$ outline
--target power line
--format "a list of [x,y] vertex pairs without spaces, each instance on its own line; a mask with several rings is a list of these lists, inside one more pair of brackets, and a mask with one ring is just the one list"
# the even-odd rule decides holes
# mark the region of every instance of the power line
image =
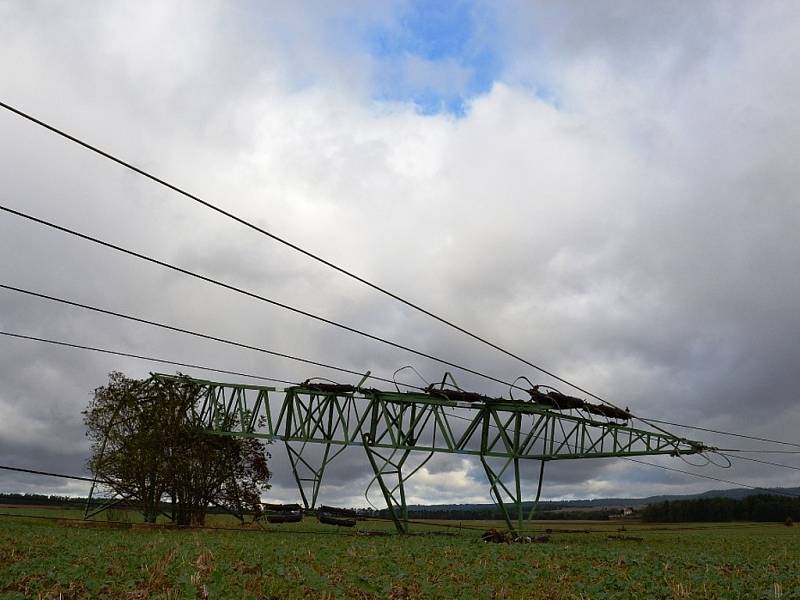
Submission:
[[[263,296],[154,258],[119,246],[10,208],[0,204],[0,209],[14,215],[123,253],[181,273],[224,288],[268,303],[278,307],[380,342],[470,373],[495,382],[523,389],[511,383],[473,369],[446,360],[369,333],[274,300]],[[659,423],[737,437],[800,447],[798,444],[764,438],[694,426],[689,426],[667,421],[635,417],[646,424]],[[225,371],[217,371],[230,374],[241,375],[240,373]],[[659,430],[665,432],[661,427],[653,426]]]
[[[470,373],[492,381],[520,389],[524,389],[514,384],[475,370],[386,339],[320,316],[243,289],[171,264],[166,262],[94,237],[4,206],[0,204],[0,210],[79,238],[134,257],[181,273],[224,288],[268,303],[273,305],[345,330],[415,354]],[[668,433],[660,427],[654,426],[658,430]],[[643,422],[649,424],[645,419],[639,418]]]
[[724,452],[718,452],[723,456],[730,458],[747,461],[789,469],[800,471],[800,467],[759,459],[749,457],[727,454]]
[[[234,371],[214,368],[206,366],[163,359],[83,345],[9,332],[0,331],[0,335],[52,344],[66,347],[91,351],[155,362],[216,372],[293,385],[299,385],[295,382]],[[791,469],[800,470],[799,467],[745,457],[733,456],[720,451],[723,456]],[[453,417],[465,420],[470,420],[459,415],[451,413]],[[24,472],[33,472],[28,470],[0,467],[9,470],[18,470]],[[60,476],[56,474],[41,472],[37,474]],[[730,448],[729,452],[742,452],[742,451]],[[490,424],[491,428],[495,426]]]
[[[131,358],[175,366],[199,369],[211,372],[240,376],[259,380],[280,383],[288,385],[299,385],[299,383],[287,380],[270,377],[195,364],[107,349],[68,342],[4,331],[0,331],[0,335],[14,338],[40,342],[65,347],[90,351],[112,355]],[[736,449],[724,449],[718,449],[719,453],[729,457],[793,469],[799,469],[797,467],[742,457],[730,456],[725,452],[773,454],[800,454],[800,451]],[[450,413],[453,417],[467,421],[471,420],[455,413]],[[490,424],[490,428],[497,426]]]
[[[192,368],[214,372],[291,385],[300,385],[296,382],[280,379],[201,365],[130,353],[68,342],[4,331],[0,331],[0,335],[4,336],[66,347],[131,358],[175,366]],[[719,449],[719,453],[730,458],[738,458],[755,462],[759,462],[770,465],[800,470],[800,468],[788,465],[766,461],[728,455],[726,452],[748,453],[763,453],[800,454],[798,451],[763,450]],[[467,421],[472,420],[454,413],[450,413],[453,417]],[[490,424],[490,428],[497,426]]]
[[[609,406],[619,408],[609,401],[502,347],[477,334],[406,299],[318,255],[224,209],[156,176],[149,172],[61,130],[14,107],[0,101],[0,106],[13,113],[132,171],[238,223],[290,248],[336,271],[397,301],[488,346]],[[638,419],[649,424],[645,419]]]
[[[554,373],[427,309],[332,262],[257,225],[187,191],[159,177],[89,143],[0,100],[1,107],[51,132],[140,175],[240,224],[263,235],[399,302],[471,338],[599,401],[615,408],[620,408],[607,400]],[[799,447],[800,445],[746,435],[701,428],[658,420],[635,417],[639,420],[663,432],[669,433],[652,423],[657,423],[746,438]],[[506,385],[508,383],[422,353],[422,356],[472,373]],[[419,354],[413,350],[402,346],[395,345],[405,350]],[[309,314],[313,318],[317,317]]]
[[75,480],[93,483],[94,479],[82,476],[62,474],[41,470],[36,470],[5,465],[0,465],[0,470],[24,473],[29,474],[34,474],[44,476]]
[[[255,351],[282,358],[333,370],[360,377],[365,376],[361,372],[279,352],[256,346],[178,327],[93,306],[76,302],[53,296],[0,283],[0,288],[43,299],[95,312],[176,332],[237,347]],[[369,378],[378,381],[394,384],[393,380],[369,374]]]
[[[216,372],[293,385],[297,385],[295,382],[228,370],[146,356],[71,343],[62,341],[36,337],[9,332],[0,331],[0,335],[16,338],[35,341],[72,348],[97,352],[178,366],[194,368]],[[1,469],[51,476],[69,478],[87,481],[92,481],[91,479],[48,472],[31,470],[4,466],[0,466]],[[720,451],[723,456],[791,469],[800,470],[798,467],[745,457],[733,456]],[[472,420],[454,413],[449,413],[453,417],[467,421]],[[653,466],[660,466],[640,461],[634,461]],[[730,449],[729,452],[739,452],[739,450]],[[490,427],[497,428],[492,423]]]
[[147,356],[78,344],[57,340],[43,338],[4,331],[0,331],[0,335],[21,339],[41,342],[49,344],[107,354],[117,356],[125,357],[175,366],[191,368],[224,374],[239,376],[289,385],[300,385],[296,382],[229,370],[194,364]]
[[[294,382],[244,373],[219,369],[210,367],[150,357],[71,343],[8,332],[0,331],[0,335],[4,335],[17,338],[36,341],[68,347],[93,351],[180,366],[196,368],[210,371],[236,375],[289,384],[294,384]],[[87,481],[92,481],[91,479],[40,471],[34,471],[25,469],[9,467],[0,465],[1,469],[44,475],[77,479]],[[800,468],[788,465],[744,457],[731,456],[720,451],[722,455],[785,468],[800,470]],[[669,468],[639,460],[623,457],[629,460],[650,466],[683,472],[683,471]],[[703,477],[747,487],[754,487],[747,485],[688,472],[684,472],[699,477]],[[453,417],[467,421],[471,420],[451,412]],[[94,307],[80,306],[93,311]],[[15,291],[23,291],[16,288],[9,288]],[[490,423],[490,427],[496,428],[498,427]],[[0,285],[0,287],[8,288],[9,286]],[[766,488],[753,488],[757,490]],[[108,312],[99,309],[102,312]],[[116,315],[126,317],[122,315]]]
[[[756,490],[764,490],[776,493],[782,495],[796,497],[800,498],[800,494],[796,494],[780,491],[770,488],[766,488],[714,477],[652,463],[638,459],[627,457],[620,457],[622,459],[648,466],[690,475],[698,478],[702,478],[744,487]],[[717,452],[722,455],[731,458],[738,458],[742,460],[746,460],[800,471],[800,467],[796,467],[788,465],[744,457],[739,457],[726,454],[723,452]],[[453,413],[449,413],[454,417],[464,420],[469,421],[470,419]],[[577,448],[567,442],[563,442],[568,448]],[[490,423],[488,426],[499,430],[499,427]]]
[[677,472],[699,478],[702,478],[724,483],[748,488],[756,490],[761,490],[780,495],[800,498],[800,494],[796,494],[779,490],[774,488],[766,488],[759,486],[755,486],[743,483],[701,474],[656,464],[628,457],[623,457],[625,460],[669,471]]
[[778,440],[732,432],[728,432],[714,429],[676,423],[668,421],[655,419],[648,419],[652,422],[685,428],[713,433],[746,439],[796,447],[800,448],[800,443],[787,442]]
[[[152,357],[117,351],[50,339],[8,332],[0,331],[0,335],[4,335],[15,338],[42,342],[76,349],[80,349],[121,356],[135,358],[143,360],[173,365],[188,367],[217,372],[288,384],[298,385],[296,382],[260,376],[254,374],[232,371],[188,363],[163,359]],[[470,422],[472,420],[454,413],[449,413],[452,417]],[[497,425],[489,424],[490,427],[497,429]],[[5,286],[0,285],[0,287],[9,287]],[[15,291],[21,291],[16,288]],[[381,379],[376,376],[375,379]]]
[[[0,335],[69,347],[175,365],[202,369],[211,371],[291,384],[292,382],[250,374],[218,369],[209,367],[104,349],[8,332],[0,331]],[[0,288],[4,288],[95,311],[141,322],[181,332],[236,345],[241,344],[157,323],[72,302],[0,284]],[[693,476],[755,489],[770,490],[768,489],[681,470],[627,457],[622,457],[627,460],[645,465],[686,474]],[[92,482],[90,478],[22,468],[0,465],[0,469],[11,471]],[[745,457],[733,456],[720,452],[724,456],[786,468],[800,470],[800,468],[782,464]],[[451,412],[453,417],[465,420],[470,420],[462,416]],[[800,497],[800,495],[778,492],[787,495]],[[251,349],[272,352],[244,345]],[[338,367],[325,365],[329,368],[338,369]],[[379,380],[388,381],[378,377],[372,377]],[[498,428],[490,423],[489,427]],[[295,357],[291,359],[302,360]]]
[[740,449],[720,448],[716,448],[717,451],[744,453],[767,454],[788,454],[793,455],[800,454],[800,451],[784,450],[769,450],[747,449]]
[[[81,349],[163,363],[180,366],[192,367],[206,370],[290,384],[295,383],[284,380],[269,378],[251,374],[225,370],[204,366],[127,353],[66,342],[8,332],[0,331],[0,335],[5,335],[11,337],[48,343],[73,348]],[[91,479],[70,476],[40,471],[33,471],[24,469],[0,466],[1,469],[32,473],[51,476],[80,479],[91,482]],[[450,413],[454,418],[470,421],[470,419],[454,413]],[[101,309],[97,309],[83,305],[78,305],[85,309],[96,310],[105,313],[109,312]],[[33,295],[61,302],[63,300],[32,293]],[[27,293],[29,292],[0,284],[1,287]],[[68,304],[75,305],[75,302],[63,301]],[[774,463],[766,463],[778,466],[787,466]],[[635,461],[644,464],[650,464],[643,461]],[[493,428],[497,428],[497,425],[489,424]],[[127,318],[125,315],[114,315]],[[187,333],[195,334],[193,332],[183,331]],[[149,323],[159,326],[162,324]],[[377,380],[382,378],[373,377]],[[170,330],[174,328],[167,326]],[[332,366],[328,368],[337,368]]]
[[[5,206],[0,205],[0,210],[76,237],[157,265],[181,273],[272,305],[367,338],[414,354],[472,374],[494,382],[502,384],[511,388],[524,389],[511,383],[479,371],[447,360],[390,340],[292,306],[244,289],[143,254],[51,222]],[[671,433],[641,417],[635,417],[639,420],[664,433]],[[602,401],[611,406],[615,406],[607,402]]]
[[59,473],[42,470],[38,470],[12,466],[8,465],[0,465],[0,470],[30,474],[65,479],[94,483],[99,483],[112,486],[112,487],[117,484],[103,477],[98,477],[94,479],[83,476]]
[[516,387],[514,384],[470,368],[367,332],[298,308],[241,288],[152,257],[76,231],[4,206],[0,204],[0,210],[108,248],[180,273],[272,305],[305,317],[321,322],[364,337],[420,356],[506,386]]

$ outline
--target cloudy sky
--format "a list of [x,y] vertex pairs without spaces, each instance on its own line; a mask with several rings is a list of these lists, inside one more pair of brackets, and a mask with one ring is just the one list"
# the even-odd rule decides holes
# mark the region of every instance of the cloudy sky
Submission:
[[[643,416],[799,442],[800,307],[800,168],[800,77],[800,8],[796,3],[482,2],[37,2],[0,0],[0,99],[62,128],[441,314]],[[553,383],[539,374],[202,207],[13,115],[0,110],[0,204],[80,230],[503,378],[525,375],[537,383]],[[385,376],[411,363],[430,381],[441,377],[442,366],[95,246],[5,213],[0,215],[0,282]],[[140,378],[164,366],[2,337],[0,343],[0,453],[2,464],[82,474],[88,450],[80,412],[112,369]],[[294,380],[341,375],[0,290],[0,330]],[[550,465],[542,496],[579,498],[701,491],[726,485],[616,460]],[[409,484],[411,502],[489,501],[480,463],[447,457],[433,461]],[[338,458],[321,498],[327,503],[363,505],[368,465],[359,447]],[[696,472],[757,485],[800,485],[797,471],[738,461],[728,471],[709,466]],[[85,494],[84,485],[2,472],[0,490]],[[274,499],[296,499],[282,446],[274,445]],[[676,429],[679,433],[730,448],[781,448],[769,444]],[[469,375],[456,374],[461,386],[501,396],[507,390]],[[795,456],[749,455],[800,465]],[[676,458],[656,462],[690,470]]]

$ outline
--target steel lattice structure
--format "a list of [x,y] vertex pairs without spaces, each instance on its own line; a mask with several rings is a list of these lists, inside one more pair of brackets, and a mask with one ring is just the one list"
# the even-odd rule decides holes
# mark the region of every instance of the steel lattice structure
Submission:
[[[591,404],[553,392],[546,394],[531,389],[531,401],[493,398],[442,386],[414,392],[385,391],[357,386],[309,382],[281,390],[272,387],[245,385],[190,379],[200,390],[194,416],[210,433],[280,441],[284,442],[305,508],[315,508],[326,466],[348,446],[363,447],[394,523],[400,532],[408,531],[405,482],[436,452],[478,457],[483,465],[492,495],[511,530],[522,531],[525,521],[520,465],[523,460],[541,461],[536,498],[527,519],[533,516],[541,491],[544,464],[549,461],[631,456],[697,454],[707,449],[703,444],[663,432],[639,429],[626,425],[631,416],[625,411]],[[406,466],[410,453],[423,453],[429,456],[412,470]],[[322,445],[321,456],[309,459],[308,444]],[[153,374],[166,384],[177,379],[173,375]]]

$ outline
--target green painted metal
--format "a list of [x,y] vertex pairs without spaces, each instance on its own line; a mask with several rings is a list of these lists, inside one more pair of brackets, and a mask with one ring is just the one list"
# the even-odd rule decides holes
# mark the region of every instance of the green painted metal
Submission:
[[[320,460],[305,455],[308,442],[299,443],[288,441],[284,441],[292,469],[293,475],[297,484],[305,509],[313,509],[316,505],[326,466],[344,450],[346,446],[339,447],[335,452],[331,453],[331,444],[325,444]],[[311,490],[306,489],[310,484]]]
[[[386,503],[388,512],[398,531],[405,534],[408,530],[408,515],[404,485],[404,481],[408,478],[403,476],[403,468],[410,453],[408,449],[403,450],[395,449],[386,457],[386,450],[382,452],[371,445],[369,434],[363,434],[362,443]],[[387,479],[392,476],[396,477],[397,483],[391,487]],[[395,455],[400,452],[400,459],[395,459]]]
[[[444,393],[400,392],[358,388],[332,391],[310,384],[290,387],[280,391],[272,387],[232,384],[195,379],[201,391],[194,415],[210,433],[284,441],[305,507],[315,507],[326,466],[347,446],[363,446],[398,532],[408,531],[404,482],[414,473],[404,474],[405,461],[412,452],[455,454],[480,457],[493,495],[510,529],[522,533],[525,521],[520,461],[537,460],[542,462],[535,501],[527,520],[533,516],[540,496],[544,462],[590,458],[694,454],[708,449],[701,443],[658,431],[635,428],[607,418],[590,418],[533,402],[482,397],[475,401],[452,400]],[[315,462],[302,455],[308,444],[324,444],[323,456]],[[169,381],[175,376],[156,374],[152,376]]]

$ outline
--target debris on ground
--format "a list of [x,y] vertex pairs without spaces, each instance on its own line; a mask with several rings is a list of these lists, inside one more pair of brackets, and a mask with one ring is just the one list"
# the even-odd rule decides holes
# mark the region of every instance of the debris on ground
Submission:
[[499,530],[495,528],[490,528],[482,534],[481,539],[486,543],[504,543],[509,544],[514,540],[510,532]]
[[526,536],[514,536],[512,532],[503,530],[499,530],[495,528],[491,528],[482,534],[481,539],[486,543],[524,543],[528,544],[533,543],[545,543],[549,541],[550,535]]

